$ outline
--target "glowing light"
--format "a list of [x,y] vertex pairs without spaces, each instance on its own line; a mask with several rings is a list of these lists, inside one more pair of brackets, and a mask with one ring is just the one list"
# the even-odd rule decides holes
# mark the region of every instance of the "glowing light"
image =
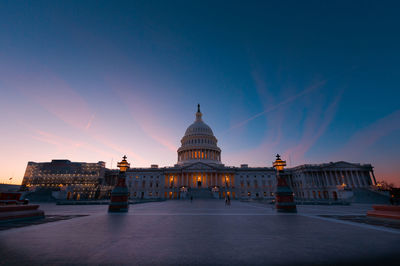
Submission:
[[286,161],[282,161],[280,158],[280,156],[278,153],[276,156],[276,160],[277,161],[273,162],[273,167],[275,167],[277,171],[282,171],[286,165]]
[[126,172],[127,170],[128,168],[129,170],[130,165],[127,161],[126,159],[128,158],[124,155],[123,158],[123,160],[117,164],[117,168],[118,167],[120,168],[120,172]]

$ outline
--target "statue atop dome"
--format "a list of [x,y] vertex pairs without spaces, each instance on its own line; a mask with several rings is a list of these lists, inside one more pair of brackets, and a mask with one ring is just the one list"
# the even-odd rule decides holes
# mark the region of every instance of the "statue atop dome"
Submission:
[[202,121],[202,113],[200,111],[200,104],[198,104],[198,109],[196,115],[196,121]]

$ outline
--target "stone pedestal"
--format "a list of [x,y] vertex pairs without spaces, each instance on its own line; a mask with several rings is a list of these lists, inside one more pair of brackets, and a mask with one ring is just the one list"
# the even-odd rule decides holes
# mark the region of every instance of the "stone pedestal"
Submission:
[[108,211],[111,212],[128,212],[129,206],[129,201],[128,203],[129,195],[129,191],[126,185],[125,176],[125,172],[120,172],[118,178],[118,182],[114,189],[112,190],[111,194],[111,198]]
[[38,209],[40,205],[32,205],[28,204],[28,200],[22,199],[22,192],[2,192],[0,195],[0,222],[11,222],[19,220],[26,220],[31,219],[44,218],[44,212]]
[[373,205],[373,210],[368,211],[367,214],[368,217],[382,218],[384,219],[395,220],[400,222],[400,206],[380,205]]
[[282,176],[278,176],[277,181],[277,189],[275,194],[276,200],[276,210],[279,212],[297,212],[296,206],[294,201],[293,192],[289,186],[288,186],[286,181],[284,177]]

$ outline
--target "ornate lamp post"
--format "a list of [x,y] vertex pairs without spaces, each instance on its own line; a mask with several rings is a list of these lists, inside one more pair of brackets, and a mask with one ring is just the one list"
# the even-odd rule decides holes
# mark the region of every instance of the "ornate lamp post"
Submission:
[[121,168],[118,176],[118,180],[117,184],[111,193],[111,198],[109,207],[108,211],[111,212],[128,212],[129,203],[128,202],[129,193],[128,189],[126,185],[126,172],[128,168],[129,170],[130,164],[126,161],[127,157],[125,156],[124,156],[122,161],[117,164],[117,167]]
[[284,168],[286,165],[286,161],[282,161],[279,154],[277,154],[275,162],[273,162],[273,167],[276,168],[277,172],[277,187],[275,195],[276,201],[276,210],[279,212],[297,212],[297,211],[293,196],[293,193],[291,189],[288,185],[283,175]]

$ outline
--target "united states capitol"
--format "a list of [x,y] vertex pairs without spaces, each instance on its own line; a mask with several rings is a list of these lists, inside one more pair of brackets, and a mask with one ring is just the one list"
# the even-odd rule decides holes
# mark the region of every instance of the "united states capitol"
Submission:
[[[186,199],[193,196],[200,198],[224,198],[228,196],[233,199],[256,199],[273,200],[276,189],[276,170],[266,162],[265,167],[250,167],[246,164],[242,164],[238,167],[224,165],[217,139],[210,126],[203,121],[203,115],[198,104],[195,120],[186,130],[177,153],[177,162],[174,166],[161,168],[154,164],[147,168],[130,168],[126,174],[126,183],[129,189],[131,199]],[[106,168],[104,162],[93,163],[73,162],[66,160],[54,160],[50,162],[40,163],[28,162],[23,181],[22,186],[31,191],[44,189],[53,190],[53,196],[59,199],[102,199],[108,198],[112,189],[115,186],[119,171]],[[341,201],[352,197],[355,191],[367,190],[377,184],[371,164],[363,164],[340,161],[320,164],[305,164],[285,169],[286,179],[297,200],[316,201]]]

